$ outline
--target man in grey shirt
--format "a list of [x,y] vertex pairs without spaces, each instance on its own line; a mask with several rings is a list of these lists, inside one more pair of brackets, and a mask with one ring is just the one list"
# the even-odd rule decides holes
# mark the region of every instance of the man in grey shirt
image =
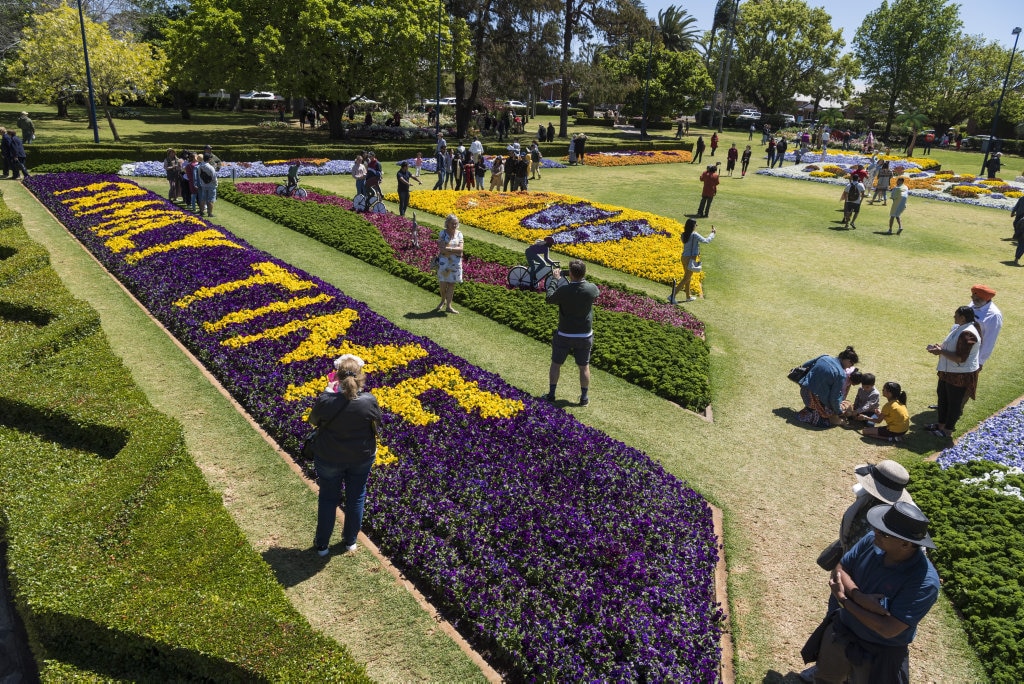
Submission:
[[589,365],[593,342],[593,305],[599,294],[597,286],[585,280],[586,265],[581,261],[575,258],[569,265],[570,281],[561,277],[561,269],[554,269],[552,276],[548,278],[546,301],[559,306],[559,325],[552,337],[552,360],[549,376],[550,387],[545,399],[554,402],[556,387],[559,379],[561,367],[571,351],[579,368],[581,392],[579,406],[589,405],[590,369]]

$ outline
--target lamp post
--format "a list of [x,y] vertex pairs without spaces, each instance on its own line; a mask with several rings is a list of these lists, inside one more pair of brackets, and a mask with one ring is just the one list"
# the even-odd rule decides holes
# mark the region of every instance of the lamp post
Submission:
[[437,64],[436,96],[435,99],[435,134],[440,134],[440,103],[441,81],[441,72],[442,28],[442,18],[443,0],[438,0],[438,22],[437,37],[438,41]]
[[83,11],[82,4],[82,0],[77,1],[82,36],[85,67],[89,100],[90,122],[94,135],[94,143],[100,143],[96,116],[95,99],[94,90],[91,78],[91,71],[89,62]]
[[648,137],[647,132],[649,82],[650,80],[651,64],[653,52],[653,35],[649,47],[646,69],[643,104],[640,138],[645,141]]
[[731,14],[727,32],[728,38],[726,57],[722,90],[722,112],[719,118],[718,128],[718,132],[723,132],[723,128],[725,109],[725,101],[728,88],[729,75],[734,37],[735,24],[740,0],[735,0]]
[[990,136],[983,159],[981,174],[985,174],[988,159],[994,145],[994,141],[997,129],[998,120],[1009,77],[1011,72],[1017,45],[1022,29],[1021,27],[1015,27],[1012,32],[1015,38],[1007,70],[993,120]]

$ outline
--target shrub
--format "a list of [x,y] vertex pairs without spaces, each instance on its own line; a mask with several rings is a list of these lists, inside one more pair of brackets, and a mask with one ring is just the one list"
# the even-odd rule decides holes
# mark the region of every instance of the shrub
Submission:
[[289,603],[270,568],[247,542],[186,452],[180,424],[152,409],[99,330],[97,312],[71,296],[48,265],[48,259],[0,202],[0,399],[2,449],[0,453],[0,536],[6,540],[12,593],[44,681],[369,681],[343,648],[312,629]]

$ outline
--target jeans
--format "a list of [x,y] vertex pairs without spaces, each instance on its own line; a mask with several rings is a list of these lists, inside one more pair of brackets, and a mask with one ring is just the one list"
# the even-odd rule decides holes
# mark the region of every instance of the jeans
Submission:
[[329,546],[336,519],[336,513],[340,500],[342,483],[345,487],[344,524],[342,538],[343,545],[347,547],[355,543],[362,523],[366,493],[366,484],[374,461],[358,465],[338,465],[325,463],[319,459],[314,460],[319,485],[318,518],[314,543],[317,548]]
[[442,167],[438,167],[437,171],[438,179],[432,189],[435,190],[440,190],[444,188],[446,177],[446,170]]
[[365,195],[365,188],[366,182],[364,177],[360,179],[356,179],[355,184],[356,182],[356,195]]
[[407,190],[403,192],[401,190],[398,194],[399,198],[399,215],[404,217],[410,201],[410,192]]

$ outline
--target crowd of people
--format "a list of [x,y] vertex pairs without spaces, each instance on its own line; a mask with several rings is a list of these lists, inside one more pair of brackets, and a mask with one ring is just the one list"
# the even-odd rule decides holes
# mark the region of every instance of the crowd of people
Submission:
[[173,202],[181,202],[189,211],[197,212],[199,216],[213,217],[219,181],[217,173],[221,167],[221,160],[214,154],[211,145],[206,145],[200,154],[183,148],[178,154],[172,147],[167,150],[163,165],[168,183],[168,199]]

